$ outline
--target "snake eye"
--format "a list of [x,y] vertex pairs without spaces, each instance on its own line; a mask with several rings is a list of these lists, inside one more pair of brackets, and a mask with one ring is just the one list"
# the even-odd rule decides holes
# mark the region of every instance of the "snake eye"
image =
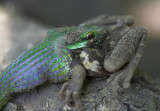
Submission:
[[95,36],[94,32],[88,32],[86,35],[86,39],[91,39],[95,37]]

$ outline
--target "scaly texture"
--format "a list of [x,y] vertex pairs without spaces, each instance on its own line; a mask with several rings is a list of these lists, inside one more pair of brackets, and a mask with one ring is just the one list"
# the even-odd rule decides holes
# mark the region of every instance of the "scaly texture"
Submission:
[[[56,33],[56,30],[52,29],[53,30],[49,30],[48,37],[47,39],[43,41],[32,49],[28,51],[23,54],[0,75],[0,108],[6,103],[9,98],[7,97],[9,96],[14,92],[18,92],[31,89],[32,88],[43,83],[47,79],[54,82],[58,82],[60,81],[67,80],[68,79],[70,75],[68,63],[71,61],[70,55],[69,55],[67,50],[63,48],[60,48],[60,47],[62,43],[63,45],[64,41],[60,40],[63,39],[64,32],[58,33]],[[57,37],[61,37],[62,38],[60,39],[56,39]],[[57,50],[61,51],[61,53],[57,52]],[[49,75],[49,79],[48,78]]]
[[[52,29],[49,30],[47,38],[39,44],[32,48],[31,50],[27,51],[20,56],[9,66],[5,69],[3,73],[0,74],[0,110],[5,103],[9,100],[14,93],[29,90],[45,82],[46,81],[57,82],[61,82],[69,79],[70,77],[71,70],[70,65],[72,62],[70,51],[79,48],[86,47],[90,45],[93,46],[93,44],[98,43],[104,38],[104,34],[102,29],[100,27],[94,26],[87,26],[81,25],[83,26],[71,27],[64,27],[60,28]],[[89,35],[92,34],[91,36]]]

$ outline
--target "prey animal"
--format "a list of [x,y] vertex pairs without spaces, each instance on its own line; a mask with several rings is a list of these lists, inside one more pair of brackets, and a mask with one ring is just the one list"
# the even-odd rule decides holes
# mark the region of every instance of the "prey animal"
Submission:
[[84,111],[80,98],[81,91],[86,75],[96,77],[105,77],[111,75],[108,80],[116,89],[120,80],[123,81],[122,87],[126,88],[129,87],[129,83],[134,71],[136,68],[141,58],[144,48],[144,44],[146,36],[146,31],[143,27],[139,26],[132,28],[126,25],[122,24],[114,24],[106,26],[82,25],[69,27],[57,28],[49,30],[47,38],[43,41],[34,47],[30,50],[22,54],[9,66],[1,73],[0,78],[0,109],[11,99],[12,95],[18,92],[23,92],[34,88],[42,84],[47,81],[53,82],[54,83],[66,81],[62,87],[60,95],[66,102],[70,106],[74,104],[79,111]]
[[72,50],[73,50],[85,47],[91,47],[95,45],[100,43],[106,36],[106,32],[103,27],[97,26],[91,26],[87,25],[85,26],[79,26],[67,27],[52,29],[49,30],[47,38],[43,41],[34,47],[30,50],[22,54],[9,66],[0,74],[0,109],[5,105],[7,101],[11,98],[14,93],[27,91],[45,82],[46,81],[54,82],[54,83],[66,81],[75,77],[72,76],[76,76],[76,79],[82,83],[82,84],[76,84],[78,85],[74,92],[74,98],[78,107],[79,103],[78,102],[80,100],[78,95],[82,86],[84,80],[84,74],[86,74],[86,72],[84,66],[80,65],[77,64],[75,67],[71,68],[70,64],[74,61],[72,55]]

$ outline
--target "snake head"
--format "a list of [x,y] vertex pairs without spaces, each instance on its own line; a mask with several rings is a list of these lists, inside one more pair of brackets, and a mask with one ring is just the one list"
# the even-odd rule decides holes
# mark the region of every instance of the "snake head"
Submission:
[[97,44],[101,43],[107,35],[107,30],[101,26],[96,26],[86,25],[82,24],[82,25],[72,28],[77,30],[72,31],[68,31],[68,36],[73,36],[72,40],[69,40],[73,42],[69,42],[71,43],[67,45],[66,48],[71,49],[75,49],[87,47],[92,47],[96,45]]

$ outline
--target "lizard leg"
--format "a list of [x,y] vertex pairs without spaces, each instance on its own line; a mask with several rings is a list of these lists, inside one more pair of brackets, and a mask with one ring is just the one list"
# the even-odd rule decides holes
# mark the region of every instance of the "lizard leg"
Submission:
[[114,49],[111,54],[108,58],[105,58],[104,67],[107,71],[112,72],[114,73],[108,78],[110,79],[106,80],[110,83],[111,83],[113,89],[116,90],[117,90],[119,81],[123,82],[122,83],[122,87],[124,88],[128,88],[129,87],[131,78],[133,74],[141,59],[142,55],[144,51],[144,49],[146,38],[146,31],[143,27],[139,26],[136,27],[132,29],[126,34],[120,40],[117,44],[117,45]]
[[73,101],[74,103],[74,104],[79,111],[84,111],[84,109],[81,102],[80,97],[81,91],[83,84],[84,81],[86,76],[86,72],[85,68],[81,65],[78,65],[74,66],[71,72],[71,79],[65,83],[64,84],[62,87],[61,91],[60,92],[60,96],[63,97],[61,98],[65,100],[68,106],[73,106]]

